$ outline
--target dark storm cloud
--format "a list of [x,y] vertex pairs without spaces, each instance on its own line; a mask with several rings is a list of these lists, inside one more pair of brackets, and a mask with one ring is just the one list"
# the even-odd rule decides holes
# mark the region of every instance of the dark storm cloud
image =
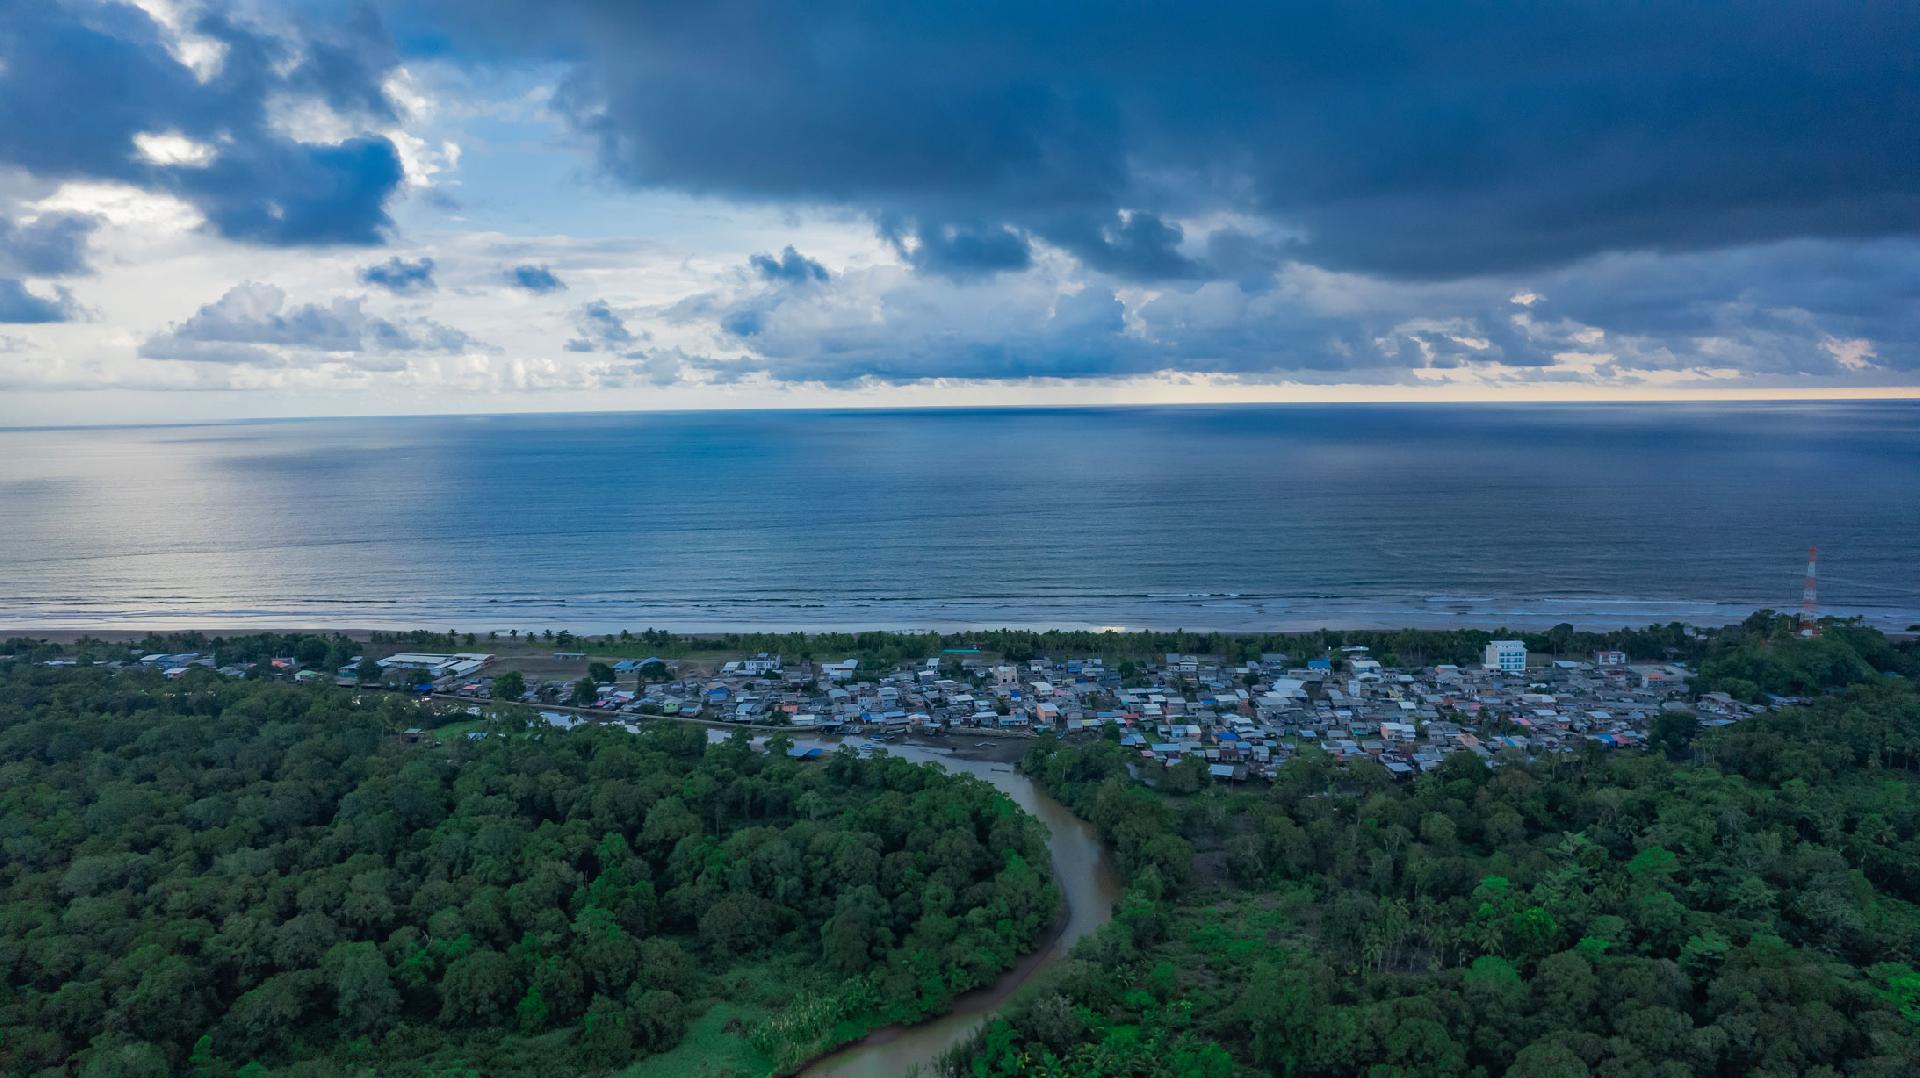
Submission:
[[283,141],[223,149],[207,167],[184,170],[172,185],[200,208],[217,231],[231,238],[273,245],[381,243],[390,224],[384,205],[405,176],[394,146],[385,137],[363,137],[328,146],[309,146]]
[[270,285],[248,282],[236,286],[214,302],[203,306],[189,318],[147,341],[140,350],[143,357],[254,366],[292,366],[311,356],[348,357],[356,365],[388,369],[387,356],[407,352],[458,352],[471,348],[475,342],[456,329],[426,320],[397,322],[366,312],[359,298],[338,298],[326,304],[287,304],[285,291]]
[[435,263],[429,256],[410,261],[396,256],[384,262],[363,268],[358,275],[362,282],[383,288],[396,294],[412,294],[431,291],[436,287],[433,278]]
[[1008,226],[971,223],[963,225],[916,222],[909,226],[883,219],[880,226],[881,233],[904,259],[921,272],[956,280],[978,279],[1002,272],[1024,270],[1031,264],[1031,249],[1027,238]]
[[[201,210],[214,230],[231,238],[274,245],[379,243],[392,224],[385,207],[404,175],[397,151],[385,137],[360,136],[335,145],[302,144],[273,129],[266,112],[271,95],[317,96],[349,115],[379,118],[392,114],[380,81],[393,50],[380,50],[378,23],[363,15],[343,29],[319,31],[302,43],[289,43],[237,22],[212,7],[200,13],[192,29],[221,46],[219,68],[204,82],[167,51],[163,30],[143,12],[129,5],[81,0],[0,0],[0,162],[43,178],[122,182],[179,196]],[[194,141],[212,153],[205,162],[155,162],[136,152],[136,135],[175,134]]]
[[[1840,8],[1804,0],[1721,0],[1688,4],[1554,3],[1436,4],[1420,0],[1343,4],[1229,2],[1194,6],[1130,0],[1049,4],[883,5],[844,0],[802,5],[732,0],[695,6],[569,2],[457,4],[399,4],[402,22],[458,54],[485,59],[535,57],[573,65],[557,103],[597,144],[605,169],[627,183],[737,198],[850,205],[879,219],[976,222],[949,244],[923,242],[922,269],[1020,269],[1025,238],[1047,239],[1106,272],[1149,279],[1237,271],[1181,255],[1167,221],[1219,209],[1260,216],[1288,237],[1288,256],[1326,267],[1430,279],[1548,267],[1615,249],[1691,250],[1800,237],[1857,237],[1913,232],[1920,215],[1920,10],[1904,0],[1873,0]],[[970,256],[962,236],[994,237],[984,258]]]
[[1149,279],[1167,279],[1199,276],[1201,267],[1178,252],[1183,236],[1182,230],[1151,213],[1142,211],[1122,215],[1118,220],[1104,225],[1085,219],[1072,219],[1056,226],[1046,233],[1049,238],[1073,253],[1092,269],[1126,278]]
[[[399,62],[398,54],[378,14],[371,7],[355,6],[336,24],[319,23],[323,30],[304,42],[303,59],[287,78],[291,85],[315,93],[335,109],[348,115],[379,121],[392,121],[399,115],[384,88],[385,77]],[[312,20],[303,20],[304,25],[313,26]]]
[[77,308],[72,299],[64,290],[59,290],[53,299],[46,298],[29,291],[20,280],[0,277],[0,323],[13,324],[39,324],[72,321],[77,315]]
[[756,254],[750,257],[750,266],[761,278],[790,283],[825,282],[830,276],[824,264],[800,254],[793,246],[787,245],[778,257],[765,254]]
[[0,213],[0,273],[47,277],[76,275],[86,271],[86,244],[99,222],[90,216],[66,214],[50,214],[23,225]]
[[513,267],[506,271],[507,282],[515,287],[534,293],[549,293],[565,290],[567,286],[545,265],[524,264]]

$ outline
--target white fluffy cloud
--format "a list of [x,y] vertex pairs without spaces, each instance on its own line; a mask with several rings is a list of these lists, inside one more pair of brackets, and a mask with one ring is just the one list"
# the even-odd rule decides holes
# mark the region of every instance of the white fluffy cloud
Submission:
[[369,313],[362,297],[338,297],[324,304],[288,304],[285,291],[272,285],[247,282],[236,286],[182,322],[146,341],[139,350],[145,358],[263,367],[283,367],[332,362],[371,371],[403,370],[411,353],[460,353],[475,349],[475,342],[461,331],[427,319],[390,319]]

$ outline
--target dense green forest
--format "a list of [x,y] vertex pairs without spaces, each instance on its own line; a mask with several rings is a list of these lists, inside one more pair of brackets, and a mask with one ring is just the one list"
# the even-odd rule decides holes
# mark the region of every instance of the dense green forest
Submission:
[[[1471,754],[1454,754],[1435,774],[1398,786],[1370,761],[1343,766],[1315,752],[1290,760],[1270,790],[1201,789],[1178,797],[1130,779],[1126,752],[1112,742],[1069,744],[1043,739],[1021,765],[1112,842],[1128,890],[1114,919],[942,1066],[949,1075],[1313,1075],[1915,1075],[1920,1066],[1920,696],[1912,682],[1859,667],[1845,692],[1670,744],[1675,755],[1599,753],[1551,766],[1486,768]],[[1788,657],[1858,656],[1843,642],[1781,642]],[[1730,666],[1764,650],[1744,639],[1718,653]]]
[[912,1020],[946,1008],[956,993],[987,982],[1036,944],[1057,915],[1041,826],[984,782],[894,760],[843,754],[812,765],[751,749],[741,737],[709,746],[701,728],[677,724],[550,733],[509,709],[480,740],[412,745],[396,735],[417,720],[411,703],[392,696],[196,675],[176,684],[139,669],[59,668],[0,662],[0,1025],[0,1073],[11,1075],[441,1074],[776,1071],[881,1024]]
[[1714,633],[1700,663],[1696,692],[1723,691],[1743,700],[1757,703],[1771,696],[1806,696],[1869,680],[1878,672],[1920,677],[1920,650],[1912,638],[1897,643],[1875,630],[1849,623],[1829,623],[1818,637],[1806,638],[1796,634],[1793,618],[1761,612],[1736,625]]
[[[399,695],[254,679],[274,656],[334,667],[366,646],[343,636],[169,634],[131,643],[134,651],[207,650],[221,662],[261,663],[246,681],[87,665],[128,656],[128,643],[0,642],[0,1072],[10,1075],[767,1074],[880,1026],[933,1015],[1037,945],[1058,908],[1040,826],[984,783],[882,758],[803,763],[676,723],[555,731],[505,707],[476,740],[407,744],[421,710]],[[1141,784],[1114,740],[1040,741],[1021,766],[1103,835],[1128,889],[1113,919],[939,1067],[952,1075],[1920,1074],[1920,652],[1844,622],[1806,640],[1789,617],[1763,612],[1736,626],[1532,634],[1530,646],[1566,655],[1601,646],[1698,664],[1695,691],[1801,702],[1720,730],[1664,714],[1649,753],[1603,752],[1490,770],[1466,754],[1412,783],[1306,751],[1270,787],[1216,787],[1195,767]],[[1487,632],[1256,634],[1023,633],[601,638],[596,654],[766,650],[908,658],[971,645],[999,654],[1320,653],[1359,642],[1398,662],[1473,661]],[[426,633],[383,635],[372,647],[473,647],[473,637]]]

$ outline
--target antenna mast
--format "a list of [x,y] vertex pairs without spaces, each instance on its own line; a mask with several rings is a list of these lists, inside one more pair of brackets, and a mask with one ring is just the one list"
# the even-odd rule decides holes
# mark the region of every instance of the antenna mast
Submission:
[[1810,546],[1804,582],[1800,614],[1800,635],[1811,638],[1819,636],[1817,588],[1817,546]]

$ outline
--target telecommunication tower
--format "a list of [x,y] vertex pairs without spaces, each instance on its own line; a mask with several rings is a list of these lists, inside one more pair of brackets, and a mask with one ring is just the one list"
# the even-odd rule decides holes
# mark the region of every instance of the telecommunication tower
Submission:
[[1819,635],[1817,589],[1817,546],[1810,546],[1804,582],[1800,613],[1800,635],[1807,637],[1815,637]]

